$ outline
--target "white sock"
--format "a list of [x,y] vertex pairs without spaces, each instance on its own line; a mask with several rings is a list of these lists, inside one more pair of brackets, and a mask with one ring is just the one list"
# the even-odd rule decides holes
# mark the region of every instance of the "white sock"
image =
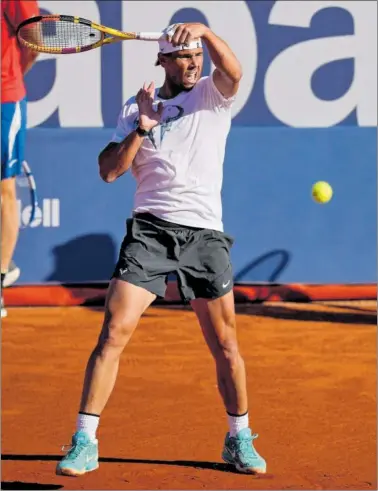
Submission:
[[76,431],[82,431],[86,432],[92,441],[96,440],[96,431],[98,427],[100,417],[97,415],[79,412],[77,419],[76,426]]
[[231,415],[227,413],[227,415],[230,431],[230,435],[231,437],[235,437],[239,431],[249,427],[249,423],[248,412],[243,415],[237,416],[239,415]]

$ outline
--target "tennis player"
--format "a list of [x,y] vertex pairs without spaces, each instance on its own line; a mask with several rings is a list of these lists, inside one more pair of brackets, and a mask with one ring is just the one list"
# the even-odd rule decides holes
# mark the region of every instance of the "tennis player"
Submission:
[[[24,81],[24,76],[34,64],[37,54],[20,46],[16,37],[16,31],[18,24],[30,17],[39,15],[38,3],[34,0],[1,0],[1,7],[1,161],[1,288],[12,283],[18,278],[20,271],[12,260],[18,237],[19,223],[15,177],[22,173],[22,163],[24,159],[24,152],[26,129],[26,93]],[[1,296],[1,317],[5,317],[7,313]]]
[[[222,174],[226,140],[231,124],[231,109],[242,75],[241,66],[229,46],[202,23],[172,25],[167,30],[167,39],[160,42],[157,62],[165,71],[165,83],[157,90],[153,83],[147,84],[123,106],[113,140],[99,155],[100,176],[107,182],[113,182],[131,168],[137,183],[133,215],[127,222],[127,232],[121,247],[118,261],[108,291],[103,328],[87,366],[77,426],[70,450],[57,466],[57,474],[80,475],[98,468],[98,444],[96,433],[100,417],[115,384],[121,354],[131,337],[142,314],[157,297],[164,297],[168,274],[176,272],[182,298],[190,302],[200,322],[204,337],[215,360],[218,384],[227,415],[229,427],[225,440],[222,458],[243,473],[266,473],[266,462],[254,449],[253,440],[258,436],[252,433],[249,425],[245,367],[239,351],[236,335],[232,272],[229,255],[233,240],[223,232],[221,198]],[[203,62],[203,42],[216,68],[209,77],[201,77]]]

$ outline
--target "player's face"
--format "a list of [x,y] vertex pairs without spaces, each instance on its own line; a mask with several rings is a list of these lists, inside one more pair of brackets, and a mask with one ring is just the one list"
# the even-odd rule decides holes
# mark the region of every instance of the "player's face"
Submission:
[[197,48],[190,50],[183,50],[171,53],[169,56],[164,55],[160,58],[160,62],[166,71],[166,75],[170,82],[181,88],[183,90],[189,90],[193,88],[201,76],[203,65],[203,48]]

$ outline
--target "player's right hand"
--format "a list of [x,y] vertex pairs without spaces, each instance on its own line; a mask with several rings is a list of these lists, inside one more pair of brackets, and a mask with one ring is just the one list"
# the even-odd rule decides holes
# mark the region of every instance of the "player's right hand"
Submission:
[[159,102],[157,109],[156,111],[153,106],[155,86],[153,81],[147,87],[147,83],[144,83],[143,88],[140,89],[136,96],[136,101],[138,105],[139,113],[139,127],[144,130],[149,131],[154,127],[160,124],[163,110],[163,103]]

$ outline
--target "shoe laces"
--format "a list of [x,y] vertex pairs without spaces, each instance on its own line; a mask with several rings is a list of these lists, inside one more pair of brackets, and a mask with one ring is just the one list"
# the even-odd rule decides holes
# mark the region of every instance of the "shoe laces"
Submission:
[[71,458],[76,459],[79,455],[81,451],[85,446],[84,444],[76,443],[75,445],[69,444],[63,445],[61,448],[63,452],[67,452],[67,456],[69,456]]
[[245,452],[247,453],[252,452],[257,457],[257,453],[254,447],[252,442],[257,438],[258,438],[258,434],[252,434],[251,437],[245,438],[241,439],[243,440],[238,440],[238,444],[240,449],[243,453]]

